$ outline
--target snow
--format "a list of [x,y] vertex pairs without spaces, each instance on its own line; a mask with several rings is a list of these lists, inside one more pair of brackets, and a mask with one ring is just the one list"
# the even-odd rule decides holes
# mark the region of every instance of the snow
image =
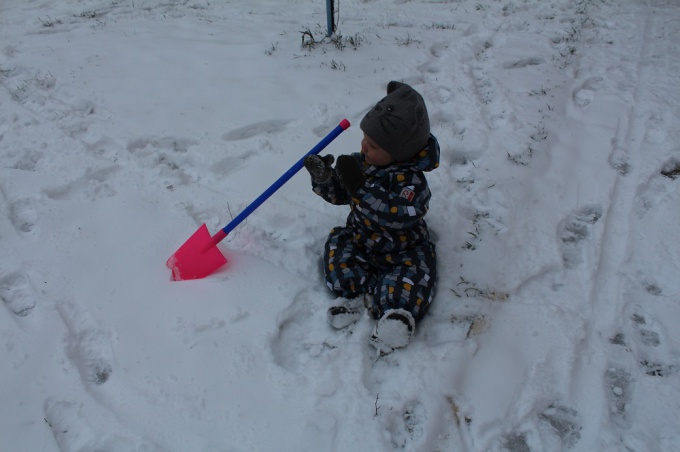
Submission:
[[[335,43],[325,37],[325,1],[88,0],[61,2],[6,0],[0,6],[0,374],[0,451],[423,450],[506,451],[680,451],[680,190],[680,8],[675,1],[607,0],[342,0]],[[442,167],[427,175],[433,194],[427,221],[437,241],[440,275],[438,296],[409,346],[380,358],[367,342],[374,323],[367,316],[341,333],[328,326],[325,311],[331,301],[318,267],[329,229],[344,222],[347,209],[326,204],[312,193],[307,173],[297,174],[219,245],[229,260],[225,268],[202,280],[173,282],[164,261],[203,223],[215,234],[345,117],[354,124],[326,149],[335,156],[359,150],[361,119],[392,79],[409,83],[426,97],[433,130],[442,147]]]

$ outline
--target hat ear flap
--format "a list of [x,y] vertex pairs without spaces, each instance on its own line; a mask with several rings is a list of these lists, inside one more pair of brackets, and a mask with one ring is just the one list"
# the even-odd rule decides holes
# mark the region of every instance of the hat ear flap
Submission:
[[398,89],[403,86],[408,86],[405,84],[400,82],[394,81],[390,81],[387,86],[387,94],[389,94],[397,90]]

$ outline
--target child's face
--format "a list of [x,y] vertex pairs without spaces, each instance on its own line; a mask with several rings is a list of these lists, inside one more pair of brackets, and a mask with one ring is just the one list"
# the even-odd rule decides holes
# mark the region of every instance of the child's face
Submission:
[[392,164],[394,161],[393,157],[368,136],[364,132],[364,137],[361,142],[361,152],[365,155],[365,160],[368,164],[376,166],[386,166]]

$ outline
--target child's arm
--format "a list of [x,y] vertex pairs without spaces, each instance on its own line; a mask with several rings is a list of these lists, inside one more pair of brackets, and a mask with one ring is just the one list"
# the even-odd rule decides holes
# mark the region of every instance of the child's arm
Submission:
[[364,184],[366,179],[359,160],[353,156],[346,155],[342,155],[338,157],[336,165],[336,173],[343,186],[349,191],[350,195],[355,196],[357,192]]
[[312,187],[314,192],[328,202],[335,205],[349,205],[350,197],[346,189],[340,181],[335,171],[333,171],[330,181],[324,184],[317,183],[312,180]]
[[312,180],[312,187],[314,192],[328,202],[337,205],[342,205],[349,204],[349,195],[339,179],[336,172],[331,166],[334,160],[333,155],[328,155],[322,158],[316,155],[311,155],[306,158],[304,163],[306,168],[310,173]]

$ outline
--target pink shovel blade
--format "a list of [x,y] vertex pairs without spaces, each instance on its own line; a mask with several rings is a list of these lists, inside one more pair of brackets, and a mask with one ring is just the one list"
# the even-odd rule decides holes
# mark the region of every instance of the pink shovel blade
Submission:
[[179,281],[204,278],[212,273],[228,262],[216,245],[207,228],[205,223],[168,259],[166,266],[172,270],[172,280]]

